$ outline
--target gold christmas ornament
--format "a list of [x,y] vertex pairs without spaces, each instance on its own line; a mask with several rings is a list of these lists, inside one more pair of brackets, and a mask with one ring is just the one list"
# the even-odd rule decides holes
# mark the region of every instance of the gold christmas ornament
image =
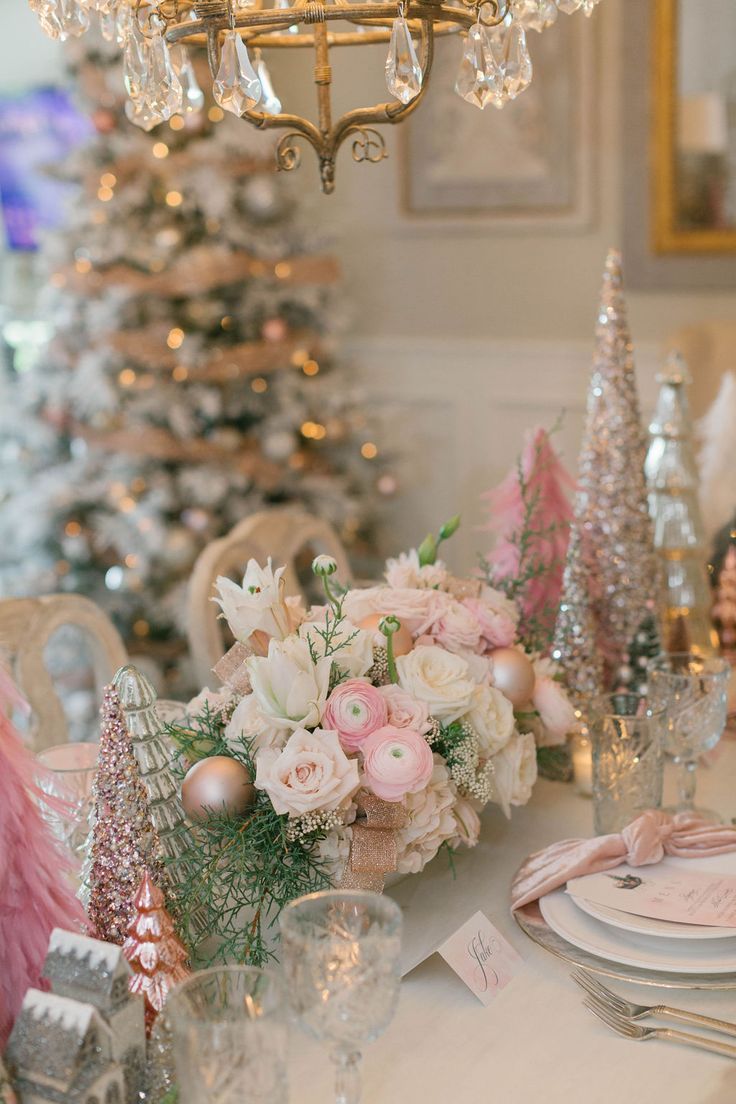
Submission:
[[228,756],[212,756],[196,762],[188,771],[182,784],[181,797],[183,807],[190,820],[202,820],[218,814],[242,816],[255,801],[255,790],[246,767],[238,761]]
[[[403,624],[392,636],[394,656],[404,656],[413,649],[414,644],[410,631]],[[384,618],[384,614],[370,614],[358,622],[358,627],[373,634],[375,638],[374,643],[385,648],[385,637],[380,633],[379,624]]]
[[516,648],[499,648],[491,653],[493,683],[512,703],[517,708],[529,702],[533,693],[535,682],[535,673],[532,664],[525,654]]

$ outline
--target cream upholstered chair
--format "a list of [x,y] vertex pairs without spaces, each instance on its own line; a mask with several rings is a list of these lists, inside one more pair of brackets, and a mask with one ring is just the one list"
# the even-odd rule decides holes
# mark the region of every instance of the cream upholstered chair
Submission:
[[692,412],[695,418],[702,417],[717,395],[722,376],[727,370],[736,370],[736,322],[710,320],[684,327],[671,334],[666,347],[679,350],[688,364],[693,379],[690,395]]
[[202,686],[212,681],[212,670],[227,648],[217,605],[212,601],[215,579],[221,575],[241,579],[248,560],[253,558],[264,564],[270,556],[275,566],[285,565],[286,592],[292,596],[302,593],[297,572],[297,562],[300,555],[326,553],[336,559],[341,580],[350,580],[350,567],[344,548],[330,524],[301,509],[293,507],[278,507],[258,512],[239,523],[224,537],[207,546],[196,561],[190,581],[188,596],[188,636],[196,677]]
[[126,650],[120,635],[106,615],[89,599],[76,595],[51,595],[38,598],[0,599],[0,652],[4,652],[15,682],[30,704],[32,711],[29,730],[29,742],[35,751],[64,742],[68,739],[67,719],[51,673],[47,667],[46,648],[50,640],[59,629],[69,626],[81,630],[91,643],[90,652],[97,689],[110,682],[117,669],[128,662]]

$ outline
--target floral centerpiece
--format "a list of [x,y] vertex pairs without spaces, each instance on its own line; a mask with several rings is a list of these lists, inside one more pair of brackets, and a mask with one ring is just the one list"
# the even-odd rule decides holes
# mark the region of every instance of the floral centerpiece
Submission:
[[[187,720],[168,728],[189,769],[184,783],[185,807],[195,818],[195,851],[179,858],[190,872],[179,906],[185,931],[188,911],[209,907],[222,954],[259,963],[269,955],[267,930],[289,898],[331,884],[382,886],[386,873],[417,873],[440,852],[478,843],[482,807],[494,801],[508,817],[513,806],[527,803],[537,776],[536,742],[559,743],[573,724],[574,714],[549,660],[526,652],[517,635],[518,608],[506,597],[480,580],[456,578],[437,556],[440,544],[458,528],[455,518],[418,548],[387,562],[384,582],[368,588],[346,589],[337,581],[335,560],[318,555],[312,568],[323,584],[326,602],[307,611],[299,600],[285,596],[284,569],[249,561],[241,586],[226,578],[217,579],[217,601],[236,640],[221,691],[204,690],[189,704]],[[236,761],[242,769],[242,785],[232,791],[232,761],[223,782],[223,758]],[[371,848],[370,828],[382,829],[381,848]]]

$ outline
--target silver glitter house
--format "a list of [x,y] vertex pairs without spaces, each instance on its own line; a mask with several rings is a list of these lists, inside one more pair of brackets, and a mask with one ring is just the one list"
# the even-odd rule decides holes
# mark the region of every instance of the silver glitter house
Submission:
[[125,1104],[125,1085],[123,1071],[112,1055],[112,1033],[94,1006],[31,988],[27,992],[7,1045],[5,1057],[12,1073],[20,1104]]
[[143,1085],[145,1072],[146,1046],[143,998],[129,993],[131,969],[119,946],[60,929],[53,929],[42,975],[50,984],[53,993],[65,998],[93,1005],[111,1030],[112,1057],[123,1069],[125,1077],[125,1094],[123,1104],[134,1104]]

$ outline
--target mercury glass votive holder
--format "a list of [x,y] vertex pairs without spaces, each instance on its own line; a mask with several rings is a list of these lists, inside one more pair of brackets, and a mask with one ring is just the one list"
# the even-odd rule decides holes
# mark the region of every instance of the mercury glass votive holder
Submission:
[[660,808],[662,800],[664,753],[663,749],[666,721],[664,708],[653,706],[635,693],[617,692],[596,697],[590,705],[587,723],[592,745],[592,790],[595,833],[599,835],[618,832],[647,809]]

